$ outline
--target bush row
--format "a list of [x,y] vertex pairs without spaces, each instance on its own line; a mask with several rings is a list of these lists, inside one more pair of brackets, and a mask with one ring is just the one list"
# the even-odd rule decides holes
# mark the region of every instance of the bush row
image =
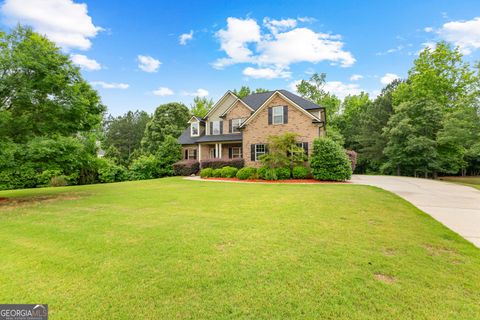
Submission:
[[261,167],[258,169],[251,167],[245,167],[239,170],[235,168],[227,166],[220,169],[205,168],[200,171],[200,176],[203,178],[216,177],[231,178],[235,177],[241,180],[251,180],[255,179],[270,180],[285,180],[293,178],[294,179],[305,179],[311,176],[309,168],[301,166],[294,167],[293,170],[285,167],[272,169],[265,167]]
[[211,168],[216,169],[226,167],[226,166],[233,167],[240,169],[244,167],[244,159],[240,158],[237,158],[233,159],[210,159],[202,160],[201,163],[201,167],[202,169],[207,168]]

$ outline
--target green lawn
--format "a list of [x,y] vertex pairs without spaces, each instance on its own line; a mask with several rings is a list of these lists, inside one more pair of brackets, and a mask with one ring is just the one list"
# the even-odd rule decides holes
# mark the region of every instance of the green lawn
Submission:
[[52,319],[167,319],[180,318],[219,319],[247,318],[255,319],[480,319],[480,250],[398,197],[376,188],[353,185],[280,185],[217,183],[168,178],[166,179],[74,187],[38,189],[0,192],[0,197],[15,197],[14,201],[0,203],[0,303],[48,303]]
[[480,189],[480,176],[468,176],[466,177],[445,177],[439,178],[442,180],[462,184],[473,187],[479,189]]

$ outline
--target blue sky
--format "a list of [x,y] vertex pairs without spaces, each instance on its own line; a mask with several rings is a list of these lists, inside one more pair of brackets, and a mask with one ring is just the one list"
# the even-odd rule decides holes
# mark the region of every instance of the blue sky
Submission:
[[39,0],[7,0],[2,2],[0,11],[2,28],[6,29],[17,23],[28,24],[54,41],[81,66],[84,77],[97,88],[110,113],[117,115],[130,110],[141,109],[152,113],[157,105],[171,101],[179,101],[189,105],[195,95],[206,95],[216,100],[227,90],[244,86],[292,90],[296,81],[309,78],[312,72],[327,72],[327,89],[340,96],[365,91],[374,96],[387,83],[396,77],[405,77],[417,54],[422,48],[442,39],[460,46],[468,61],[478,61],[480,49],[480,1],[224,1],[129,1]]

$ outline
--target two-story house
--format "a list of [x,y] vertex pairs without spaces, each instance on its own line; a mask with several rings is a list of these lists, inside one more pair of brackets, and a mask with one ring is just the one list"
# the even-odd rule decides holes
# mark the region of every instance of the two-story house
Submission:
[[262,93],[256,93],[241,99],[228,90],[221,99],[217,102],[203,119],[198,118],[194,116],[190,119],[188,127],[179,138],[179,142],[182,146],[184,159],[194,159],[200,161],[215,158],[243,158],[246,166],[259,166],[259,157],[267,152],[267,140],[269,136],[291,132],[299,134],[299,139],[307,153],[311,152],[311,147],[314,139],[325,134],[325,127],[326,121],[325,108],[290,92],[285,90],[278,90]]

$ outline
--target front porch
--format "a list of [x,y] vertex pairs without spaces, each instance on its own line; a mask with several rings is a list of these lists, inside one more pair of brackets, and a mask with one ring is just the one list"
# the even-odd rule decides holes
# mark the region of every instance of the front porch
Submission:
[[193,145],[184,146],[182,154],[185,160],[195,160],[199,161],[213,159],[234,159],[243,157],[242,142],[240,141],[230,141],[226,142],[218,142],[200,143]]

